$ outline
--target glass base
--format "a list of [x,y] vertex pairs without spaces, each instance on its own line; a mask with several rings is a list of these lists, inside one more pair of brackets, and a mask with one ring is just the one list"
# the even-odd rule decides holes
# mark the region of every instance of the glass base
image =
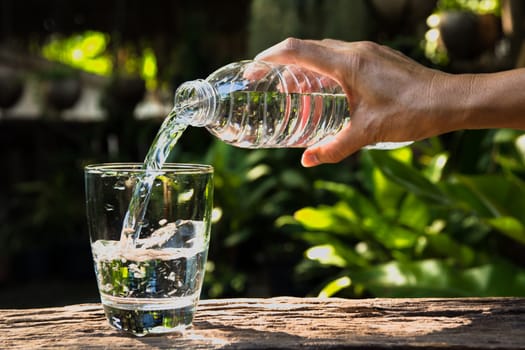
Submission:
[[158,305],[153,305],[154,299],[151,304],[142,304],[140,307],[131,308],[129,304],[107,303],[103,301],[103,306],[106,317],[110,325],[117,329],[140,337],[142,336],[169,333],[177,333],[182,334],[187,329],[191,327],[196,307],[196,303],[186,304],[186,306],[169,307],[163,304],[161,309]]

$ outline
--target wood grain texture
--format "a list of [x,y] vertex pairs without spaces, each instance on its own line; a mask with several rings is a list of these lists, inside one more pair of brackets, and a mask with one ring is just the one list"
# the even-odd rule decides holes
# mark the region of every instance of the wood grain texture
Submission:
[[525,298],[414,299],[363,299],[359,300],[302,298],[281,297],[264,299],[225,299],[201,301],[193,327],[183,335],[167,335],[138,338],[117,332],[108,325],[100,305],[96,304],[74,305],[56,308],[0,310],[0,349],[246,349],[525,349]]

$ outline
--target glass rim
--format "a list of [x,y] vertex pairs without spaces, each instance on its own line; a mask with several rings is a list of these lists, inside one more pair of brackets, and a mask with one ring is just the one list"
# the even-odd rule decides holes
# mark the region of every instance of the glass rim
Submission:
[[160,172],[174,172],[178,174],[200,174],[213,173],[214,170],[213,166],[205,164],[189,163],[164,163],[161,169],[146,169],[142,168],[144,163],[136,162],[114,162],[110,163],[103,163],[91,164],[84,166],[85,173],[115,172],[116,171],[123,172],[144,173],[149,172],[153,173]]

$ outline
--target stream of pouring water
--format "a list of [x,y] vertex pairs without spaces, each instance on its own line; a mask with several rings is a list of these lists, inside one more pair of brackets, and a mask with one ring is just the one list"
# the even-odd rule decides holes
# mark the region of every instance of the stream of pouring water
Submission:
[[188,127],[187,119],[179,115],[180,108],[174,108],[165,119],[160,128],[144,160],[143,169],[147,170],[142,176],[138,178],[123,222],[120,241],[123,246],[127,248],[132,248],[136,246],[136,242],[140,235],[141,229],[143,225],[143,221],[151,194],[151,189],[159,170],[161,170],[171,151],[177,143],[184,131]]

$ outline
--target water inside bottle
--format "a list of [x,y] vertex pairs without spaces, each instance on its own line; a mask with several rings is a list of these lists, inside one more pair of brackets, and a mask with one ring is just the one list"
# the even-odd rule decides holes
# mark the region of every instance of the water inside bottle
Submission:
[[288,93],[272,91],[237,91],[229,94],[219,113],[218,119],[228,121],[216,128],[211,127],[210,131],[224,141],[236,146],[246,148],[276,148],[307,147],[320,141],[327,136],[335,134],[349,121],[350,117],[346,95],[342,94],[314,93]]

